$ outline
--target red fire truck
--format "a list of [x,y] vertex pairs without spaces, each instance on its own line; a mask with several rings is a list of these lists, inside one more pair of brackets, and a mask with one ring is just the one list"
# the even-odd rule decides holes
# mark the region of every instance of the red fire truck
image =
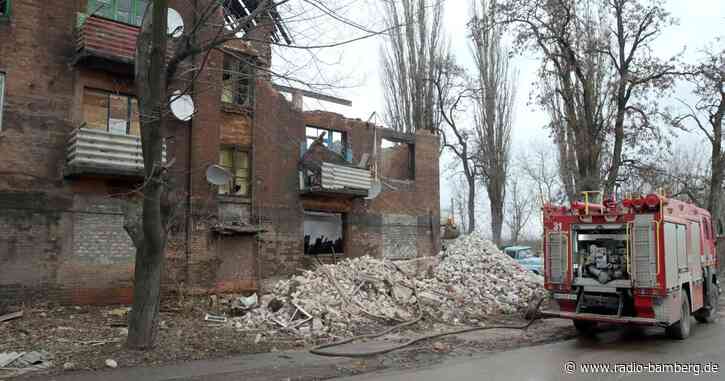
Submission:
[[543,315],[571,319],[579,332],[589,332],[599,322],[662,326],[672,338],[683,339],[689,336],[692,316],[698,321],[706,323],[716,321],[719,295],[718,266],[712,220],[708,211],[688,203],[655,194],[625,198],[618,202],[611,198],[603,200],[600,192],[583,192],[583,201],[572,202],[570,206],[545,205],[543,209],[545,280],[545,288],[550,291],[555,301],[550,309],[542,311]]

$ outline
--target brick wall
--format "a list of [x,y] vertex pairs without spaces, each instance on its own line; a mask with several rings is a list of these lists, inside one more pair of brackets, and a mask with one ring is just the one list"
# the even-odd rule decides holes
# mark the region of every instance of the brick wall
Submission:
[[[303,254],[303,214],[305,209],[344,213],[345,256],[407,257],[434,254],[438,247],[438,139],[430,134],[404,135],[330,113],[297,111],[261,76],[257,79],[254,109],[244,109],[220,103],[222,54],[215,51],[209,55],[206,69],[193,89],[198,112],[190,123],[170,119],[167,128],[167,160],[176,159],[171,171],[174,188],[180,190],[177,219],[170,232],[163,283],[167,290],[182,284],[200,291],[238,291],[257,287],[260,279],[291,274],[312,263]],[[123,228],[122,199],[139,185],[139,179],[108,177],[63,177],[68,136],[83,120],[83,93],[88,87],[132,95],[136,93],[129,69],[71,66],[76,49],[74,34],[77,10],[84,11],[85,2],[27,0],[14,2],[10,21],[0,23],[0,70],[6,74],[5,104],[0,142],[3,159],[0,163],[0,299],[20,301],[50,300],[65,303],[129,303],[132,293],[134,248]],[[356,162],[385,136],[415,143],[415,181],[392,181],[375,200],[300,196],[298,192],[298,165],[306,122],[347,132]],[[204,177],[206,168],[218,161],[220,143],[252,147],[252,194],[247,199],[222,199]],[[258,223],[265,231],[257,236],[227,236],[214,233],[211,227],[220,222]],[[269,47],[257,43],[236,48],[261,54],[262,65],[269,65]],[[184,17],[192,17],[188,7],[177,7]],[[191,209],[187,210],[187,192]]]

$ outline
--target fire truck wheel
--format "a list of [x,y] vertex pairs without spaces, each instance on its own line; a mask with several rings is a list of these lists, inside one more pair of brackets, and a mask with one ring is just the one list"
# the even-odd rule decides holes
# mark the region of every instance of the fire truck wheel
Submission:
[[596,325],[596,322],[584,320],[573,320],[573,324],[578,333],[584,335],[588,335],[592,334]]
[[681,311],[681,319],[677,322],[673,324],[666,328],[666,331],[669,336],[675,339],[682,340],[687,338],[690,334],[691,322],[690,306],[687,294],[686,292],[682,292],[681,295],[682,304]]
[[713,323],[717,321],[719,316],[718,310],[720,297],[719,292],[719,287],[713,280],[706,287],[707,294],[706,296],[707,304],[697,311],[696,311],[694,315],[697,321],[701,323]]

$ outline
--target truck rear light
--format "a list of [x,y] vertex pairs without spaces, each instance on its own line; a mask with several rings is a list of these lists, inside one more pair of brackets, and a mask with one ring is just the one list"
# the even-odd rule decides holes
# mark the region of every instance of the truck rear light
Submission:
[[576,301],[574,300],[565,300],[557,299],[557,302],[559,306],[560,311],[568,312],[572,312],[576,310]]
[[639,296],[635,296],[634,301],[634,307],[636,312],[636,316],[646,318],[654,318],[655,314],[653,308],[653,299],[650,297]]

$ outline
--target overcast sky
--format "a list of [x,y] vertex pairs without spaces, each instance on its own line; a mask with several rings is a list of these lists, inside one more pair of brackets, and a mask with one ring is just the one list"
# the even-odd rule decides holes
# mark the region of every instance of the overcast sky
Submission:
[[[323,69],[328,72],[328,78],[340,78],[339,83],[352,87],[341,89],[331,89],[329,93],[351,100],[352,108],[306,100],[305,109],[319,109],[337,112],[349,117],[367,120],[374,111],[379,116],[375,121],[380,124],[384,105],[383,94],[380,82],[380,67],[379,51],[382,39],[372,38],[325,51],[320,56],[330,64]],[[667,9],[679,20],[679,24],[668,28],[655,44],[655,53],[661,57],[667,58],[685,49],[684,60],[692,63],[698,58],[698,51],[707,43],[712,42],[717,35],[725,36],[725,0],[669,0],[666,4]],[[535,142],[539,144],[549,141],[548,134],[543,127],[547,122],[547,115],[529,103],[532,82],[535,78],[538,60],[531,56],[517,56],[513,64],[519,72],[515,118],[512,133],[515,152],[520,152]],[[444,26],[446,37],[450,40],[452,51],[460,63],[470,67],[472,63],[468,43],[465,23],[470,17],[470,0],[444,0],[445,6]],[[380,28],[378,15],[381,10],[375,8],[375,0],[348,0],[342,11],[347,16],[373,28]],[[450,198],[450,186],[447,174],[441,174],[441,198],[443,206],[448,206]],[[360,35],[360,31],[344,31],[345,35],[330,38],[345,39]],[[687,88],[677,88],[676,97],[688,98]],[[444,162],[450,159],[443,157]]]

